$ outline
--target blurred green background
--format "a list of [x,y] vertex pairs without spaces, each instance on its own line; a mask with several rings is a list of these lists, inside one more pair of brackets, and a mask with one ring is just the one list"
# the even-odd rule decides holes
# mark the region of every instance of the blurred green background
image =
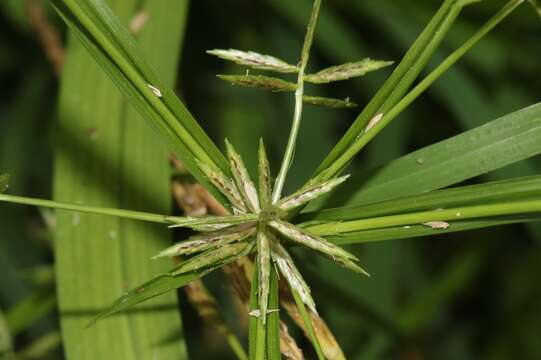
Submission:
[[[541,290],[536,279],[541,270],[541,225],[533,223],[423,238],[368,244],[354,247],[372,278],[360,278],[327,262],[298,253],[322,314],[350,359],[506,359],[517,355],[522,359],[541,359]],[[177,89],[190,110],[219,145],[227,136],[244,156],[248,166],[255,167],[257,138],[264,136],[275,172],[287,139],[292,113],[292,96],[234,87],[215,78],[217,73],[240,73],[244,71],[204,53],[208,49],[229,47],[272,54],[293,63],[298,57],[311,4],[310,0],[225,0],[220,2],[203,0],[191,2]],[[342,205],[371,173],[390,160],[541,100],[541,24],[529,7],[523,6],[500,26],[368,146],[353,165],[354,178],[328,204]],[[49,198],[51,194],[51,174],[58,78],[21,0],[1,0],[0,9],[0,171],[12,174],[10,193]],[[62,358],[55,301],[51,228],[55,228],[52,214],[33,208],[2,204],[0,208],[0,347],[6,325],[14,337],[15,348],[21,352],[41,344],[47,351],[36,352],[38,358]],[[398,61],[440,4],[439,0],[395,1],[389,0],[325,0],[309,68],[317,69],[366,57]],[[287,188],[291,190],[303,183],[360,111],[307,107]],[[193,359],[232,359],[224,339],[203,324],[179,291],[189,351]],[[432,61],[432,67],[465,39],[504,3],[487,0],[466,9]],[[392,70],[386,69],[349,82],[308,88],[310,93],[351,99],[363,106]],[[540,173],[541,158],[536,157],[475,179],[469,183]],[[207,281],[224,309],[231,309],[228,289],[223,287],[220,275],[214,275]],[[66,29],[48,7],[49,22],[64,38]],[[235,324],[233,310],[225,316]],[[237,324],[238,333],[244,333],[243,324]]]

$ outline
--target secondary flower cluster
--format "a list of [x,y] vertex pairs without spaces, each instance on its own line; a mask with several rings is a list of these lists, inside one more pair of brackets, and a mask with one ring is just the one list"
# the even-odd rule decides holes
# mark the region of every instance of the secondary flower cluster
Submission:
[[216,168],[200,163],[200,168],[212,183],[227,199],[231,205],[233,214],[229,216],[195,219],[191,222],[181,224],[177,226],[187,226],[199,231],[199,233],[160,252],[155,258],[199,254],[192,257],[177,270],[178,274],[219,266],[255,251],[258,265],[258,308],[250,313],[260,315],[264,322],[268,311],[269,284],[270,270],[273,263],[292,289],[297,292],[305,304],[316,314],[316,307],[308,286],[299,272],[286,248],[287,244],[303,245],[322,254],[348,269],[368,275],[361,267],[356,264],[358,260],[355,256],[321,237],[315,236],[287,221],[292,212],[312,200],[330,191],[346,180],[348,175],[328,181],[308,184],[298,191],[272,204],[271,199],[271,175],[265,150],[262,140],[259,147],[259,187],[254,186],[242,159],[226,139],[227,155],[230,167],[231,176]]

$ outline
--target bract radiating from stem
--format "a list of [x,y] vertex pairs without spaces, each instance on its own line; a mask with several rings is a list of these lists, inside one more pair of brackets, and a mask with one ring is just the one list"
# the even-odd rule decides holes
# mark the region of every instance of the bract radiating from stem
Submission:
[[341,177],[327,181],[313,184],[309,184],[293,194],[284,198],[279,201],[276,205],[279,209],[286,211],[299,207],[320,196],[331,191],[336,187],[341,184],[349,178],[349,174]]

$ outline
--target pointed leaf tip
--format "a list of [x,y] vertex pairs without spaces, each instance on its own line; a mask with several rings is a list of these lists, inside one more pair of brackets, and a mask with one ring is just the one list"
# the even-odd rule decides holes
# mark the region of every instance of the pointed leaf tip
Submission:
[[9,186],[9,182],[10,176],[6,174],[0,174],[0,193],[4,193],[8,188]]
[[283,73],[295,73],[299,71],[299,68],[275,57],[251,51],[244,51],[233,49],[226,50],[224,49],[216,49],[212,50],[207,50],[208,54],[216,56],[222,59],[234,62],[240,65],[248,66],[256,69],[273,71]]

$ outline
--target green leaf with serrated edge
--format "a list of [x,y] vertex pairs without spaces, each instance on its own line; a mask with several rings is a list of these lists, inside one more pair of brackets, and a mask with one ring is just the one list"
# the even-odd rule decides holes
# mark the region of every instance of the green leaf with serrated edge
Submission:
[[216,49],[212,50],[208,50],[207,53],[218,57],[225,60],[232,61],[240,65],[248,66],[256,69],[273,71],[283,73],[295,73],[299,71],[298,67],[272,56],[250,51],[244,51],[233,49],[226,50],[222,49]]
[[297,85],[293,83],[277,78],[259,75],[217,75],[218,78],[224,81],[231,83],[232,85],[236,85],[275,91],[296,91]]
[[280,210],[287,211],[294,209],[301,206],[318,197],[331,191],[349,178],[349,174],[341,177],[320,183],[310,184],[304,187],[300,190],[280,200],[276,205]]
[[202,162],[196,162],[201,170],[209,180],[230,202],[233,207],[234,213],[244,213],[248,211],[246,207],[239,191],[235,185],[234,181],[226,175],[219,169],[215,167],[212,167]]
[[323,97],[311,96],[303,95],[303,102],[309,104],[319,106],[335,108],[353,108],[359,105],[349,100],[349,98],[343,99],[339,99]]
[[165,249],[152,258],[153,259],[164,257],[171,257],[183,255],[190,255],[199,252],[205,251],[209,249],[223,246],[235,242],[239,242],[255,234],[256,229],[255,227],[256,223],[254,222],[231,227],[224,230],[217,231],[200,235],[196,235],[191,237],[185,241],[179,242],[172,246]]
[[[172,88],[164,85],[144,59],[142,52],[127,29],[123,26],[105,3],[100,0],[50,0],[62,18],[97,62],[141,114],[164,139],[190,172],[220,201],[226,206],[228,205],[223,198],[207,180],[195,163],[195,158],[214,165],[228,173],[228,168],[224,157],[175,94]],[[157,96],[155,91],[149,85],[158,90],[162,96]]]
[[362,76],[370,72],[378,70],[389,66],[394,63],[391,61],[386,61],[374,60],[367,58],[357,62],[348,63],[330,67],[313,74],[304,75],[304,80],[308,82],[319,84],[345,80],[356,77]]
[[349,206],[300,214],[296,219],[300,222],[317,221],[343,221],[380,216],[435,209],[442,209],[470,205],[525,199],[541,195],[541,175],[526,177],[446,189],[416,195],[400,197],[396,199],[355,206]]
[[1,174],[3,175],[0,175],[0,193],[1,193],[5,192],[8,188],[9,184],[9,175],[5,174]]
[[310,289],[297,268],[293,260],[285,248],[275,239],[273,239],[271,256],[273,261],[282,275],[283,275],[290,287],[298,293],[302,300],[313,312],[317,314],[316,306],[311,294]]
[[244,199],[244,202],[251,211],[256,213],[260,211],[260,207],[257,190],[251,179],[247,169],[240,155],[236,151],[230,142],[226,139],[225,141],[227,150],[227,154],[230,165],[231,172],[236,183],[237,187]]
[[263,324],[266,323],[268,304],[270,281],[270,270],[271,266],[270,259],[270,241],[265,231],[261,230],[257,232],[257,239],[258,273],[259,282],[258,283],[258,301],[260,314]]
[[259,198],[261,207],[264,208],[270,204],[271,200],[272,192],[271,177],[270,168],[263,141],[261,138],[259,142],[258,159],[259,191]]

